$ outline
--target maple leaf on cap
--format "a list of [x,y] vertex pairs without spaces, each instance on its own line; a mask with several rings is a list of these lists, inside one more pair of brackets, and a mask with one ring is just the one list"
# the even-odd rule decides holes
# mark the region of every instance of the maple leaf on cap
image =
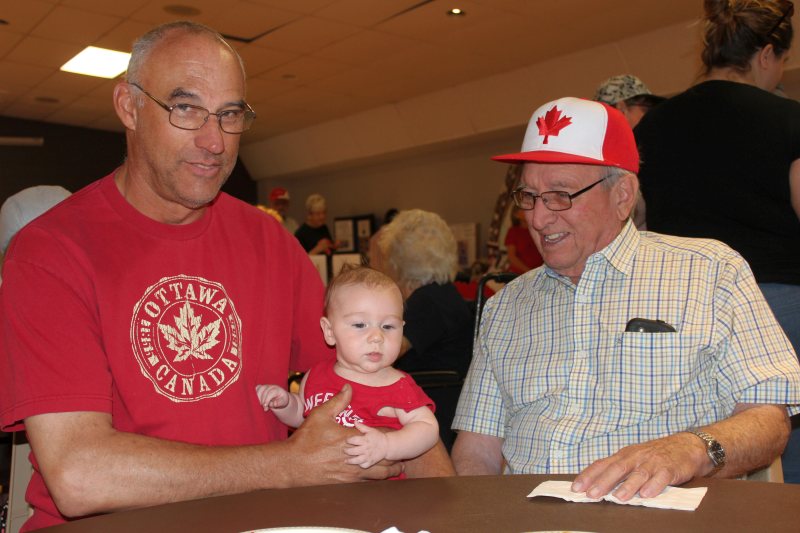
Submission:
[[547,144],[549,136],[552,135],[557,136],[561,129],[571,124],[571,117],[561,116],[561,111],[555,106],[545,113],[544,117],[539,117],[536,123],[539,129],[539,134],[544,136],[543,144]]

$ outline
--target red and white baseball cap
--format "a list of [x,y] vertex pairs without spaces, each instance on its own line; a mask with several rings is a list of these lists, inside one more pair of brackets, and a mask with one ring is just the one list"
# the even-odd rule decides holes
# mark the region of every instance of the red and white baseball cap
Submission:
[[571,97],[566,97],[545,104],[534,112],[529,122],[520,153],[491,157],[496,161],[511,163],[566,163],[613,166],[635,173],[639,171],[639,156],[631,128],[621,112],[603,103]]
[[271,191],[269,195],[270,200],[274,202],[278,200],[291,200],[288,191],[284,188],[278,187],[274,187]]

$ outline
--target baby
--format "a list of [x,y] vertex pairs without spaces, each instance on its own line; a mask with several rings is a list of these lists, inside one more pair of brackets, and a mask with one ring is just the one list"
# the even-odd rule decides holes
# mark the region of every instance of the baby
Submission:
[[[330,283],[326,293],[324,314],[321,325],[325,341],[336,348],[336,360],[317,364],[306,373],[301,383],[299,394],[295,394],[278,385],[258,385],[256,389],[261,405],[289,426],[298,427],[310,410],[331,398],[348,382],[353,390],[351,404],[335,418],[340,425],[357,428],[362,434],[346,439],[350,447],[344,451],[351,456],[346,462],[367,468],[382,460],[404,460],[416,457],[433,447],[439,439],[438,424],[433,413],[434,404],[410,376],[392,367],[399,354],[403,338],[403,302],[400,290],[389,277],[369,267],[346,267]],[[388,427],[398,431],[383,432],[374,427]]]

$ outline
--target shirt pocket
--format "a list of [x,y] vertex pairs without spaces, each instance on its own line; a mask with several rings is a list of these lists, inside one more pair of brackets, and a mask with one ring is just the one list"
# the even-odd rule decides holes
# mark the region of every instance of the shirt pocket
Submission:
[[625,332],[616,341],[613,356],[603,359],[601,383],[606,383],[606,395],[612,406],[619,409],[619,415],[639,420],[655,417],[669,410],[694,389],[696,393],[706,366],[714,363],[710,357],[706,357],[700,337],[678,333],[653,333]]

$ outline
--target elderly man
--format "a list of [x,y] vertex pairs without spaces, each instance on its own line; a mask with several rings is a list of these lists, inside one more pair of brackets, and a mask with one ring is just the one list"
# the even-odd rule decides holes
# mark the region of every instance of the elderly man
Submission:
[[297,230],[299,226],[296,220],[288,215],[288,210],[290,202],[290,196],[287,189],[280,187],[274,187],[269,194],[270,207],[276,211],[281,215],[284,228],[293,235]]
[[521,153],[496,157],[500,161],[524,164],[520,186],[514,193],[515,203],[527,211],[525,219],[546,265],[519,277],[488,302],[483,315],[481,333],[453,426],[460,431],[452,453],[458,474],[523,473],[578,473],[572,488],[595,498],[612,491],[621,499],[656,496],[664,487],[702,476],[734,477],[770,463],[783,449],[788,433],[787,404],[793,414],[800,402],[800,370],[790,344],[772,316],[745,261],[725,244],[708,240],[680,238],[636,231],[629,217],[638,193],[638,156],[631,130],[620,112],[604,104],[567,97],[539,107],[530,121]]
[[[0,375],[6,377],[0,391],[0,423],[5,431],[27,430],[37,468],[27,495],[35,513],[26,526],[30,529],[60,523],[65,519],[168,502],[265,488],[389,477],[400,472],[402,464],[379,464],[368,469],[346,464],[345,439],[352,434],[332,419],[349,404],[349,387],[316,412],[286,441],[286,427],[259,406],[254,386],[262,381],[286,381],[290,369],[303,370],[330,354],[319,329],[323,290],[319,277],[299,244],[276,220],[219,191],[236,161],[240,136],[256,116],[245,101],[245,77],[239,56],[216,32],[194,23],[178,22],[156,28],[135,42],[126,80],[116,85],[112,102],[126,130],[128,158],[115,172],[78,192],[22,230],[12,242],[4,267],[5,278],[0,299]],[[427,462],[427,473],[446,473],[448,461],[441,445],[419,463],[409,463],[408,474]]]

